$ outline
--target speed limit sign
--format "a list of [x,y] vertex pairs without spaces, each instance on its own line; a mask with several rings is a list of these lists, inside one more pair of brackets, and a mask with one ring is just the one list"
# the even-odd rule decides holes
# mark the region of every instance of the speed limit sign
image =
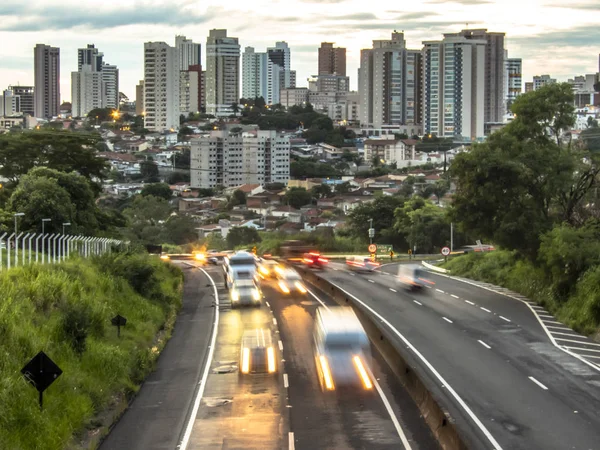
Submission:
[[375,253],[377,249],[377,248],[376,244],[370,244],[368,248],[369,253]]
[[450,253],[451,252],[449,247],[443,247],[441,250],[442,255],[444,256],[448,256]]

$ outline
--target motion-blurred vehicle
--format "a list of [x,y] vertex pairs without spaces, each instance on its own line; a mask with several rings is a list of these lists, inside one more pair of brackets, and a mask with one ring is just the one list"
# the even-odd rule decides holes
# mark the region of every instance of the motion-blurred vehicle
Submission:
[[280,251],[282,259],[287,262],[293,264],[298,263],[302,263],[304,254],[311,251],[314,247],[306,245],[303,241],[299,240],[285,240],[280,247]]
[[307,290],[302,279],[300,275],[296,270],[292,269],[285,269],[278,267],[275,271],[278,282],[278,286],[281,291],[286,294],[290,294],[292,292],[297,292],[301,294],[306,294]]
[[276,275],[276,270],[279,266],[279,264],[276,260],[266,259],[262,259],[258,264],[258,273],[261,278],[264,279],[274,278]]
[[346,264],[348,269],[352,271],[361,272],[372,272],[380,268],[381,264],[375,261],[373,261],[368,257],[354,256],[346,259]]
[[160,259],[165,260],[170,260],[170,256],[167,254],[161,254],[160,257]]
[[421,291],[425,285],[433,285],[436,284],[427,278],[426,273],[420,266],[409,264],[400,264],[397,279],[398,284],[403,288],[412,291]]
[[255,257],[253,254],[246,252],[237,252],[232,255],[225,256],[223,266],[225,286],[229,290],[235,281],[240,280],[252,280],[257,278],[257,262]]
[[262,302],[262,293],[256,282],[252,279],[237,279],[232,285],[230,292],[230,297],[232,304],[232,308],[243,305],[260,306]]
[[370,371],[371,359],[370,342],[361,324],[351,307],[319,307],[316,312],[314,328],[313,332],[315,359],[319,381],[323,391],[331,391],[344,386],[360,386],[366,390],[373,390],[373,381]]
[[194,259],[198,262],[202,264],[208,263],[207,262],[206,254],[203,252],[195,252],[194,255]]
[[245,330],[242,336],[240,358],[240,374],[249,374],[264,373],[273,374],[277,372],[277,366],[273,341],[270,330],[266,329]]
[[303,263],[309,267],[320,269],[324,269],[327,263],[328,263],[328,259],[324,258],[319,252],[314,251],[303,254]]

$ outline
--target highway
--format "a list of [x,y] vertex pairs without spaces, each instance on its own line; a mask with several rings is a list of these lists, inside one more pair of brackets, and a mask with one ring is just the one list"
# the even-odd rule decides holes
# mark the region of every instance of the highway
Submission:
[[[186,275],[183,311],[177,322],[173,336],[158,360],[157,369],[145,383],[131,406],[102,445],[102,450],[119,449],[293,449],[375,449],[438,450],[439,446],[410,397],[375,351],[372,372],[376,381],[374,390],[366,391],[361,388],[340,390],[327,395],[321,391],[315,366],[312,345],[312,322],[317,306],[336,304],[323,293],[313,289],[306,295],[284,295],[271,283],[264,285],[263,306],[231,309],[223,282],[221,266],[196,267],[195,262],[182,262]],[[243,331],[257,328],[268,330],[274,338],[279,369],[276,375],[241,375],[239,369],[241,338]]]
[[470,441],[472,448],[521,449],[600,449],[600,374],[597,370],[554,346],[539,321],[525,304],[474,286],[431,274],[430,279],[437,283],[422,293],[410,294],[398,286],[394,275],[397,265],[384,266],[381,273],[365,274],[349,273],[341,263],[332,263],[321,275],[344,290],[395,333],[397,345],[405,350],[409,360],[423,367],[430,374],[432,382],[438,384],[435,394],[441,398],[457,421],[457,426]]

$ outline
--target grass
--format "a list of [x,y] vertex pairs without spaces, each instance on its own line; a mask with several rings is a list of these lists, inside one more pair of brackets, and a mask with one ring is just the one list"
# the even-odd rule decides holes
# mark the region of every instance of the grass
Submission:
[[[181,304],[181,272],[174,267],[143,255],[129,254],[111,254],[89,260],[75,259],[56,265],[37,265],[4,271],[0,275],[0,403],[0,449],[62,449],[72,445],[95,425],[94,417],[109,407],[117,395],[133,395],[152,368],[160,350],[155,345],[155,336],[167,324],[171,324]],[[41,349],[62,368],[63,374],[44,393],[44,409],[40,412],[36,391],[20,374],[21,368]],[[128,319],[119,339],[110,320],[117,313]]]
[[512,252],[499,250],[483,254],[475,253],[453,257],[443,266],[453,274],[498,285],[510,289],[523,295],[543,306],[560,320],[579,332],[588,335],[600,336],[600,266],[595,266],[586,271],[578,280],[571,293],[565,300],[560,298],[554,293],[552,276],[524,259],[520,258],[517,252]]

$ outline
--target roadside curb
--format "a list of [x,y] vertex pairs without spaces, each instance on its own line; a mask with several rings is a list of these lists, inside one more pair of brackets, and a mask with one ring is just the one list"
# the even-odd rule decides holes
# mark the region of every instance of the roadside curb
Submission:
[[450,272],[446,269],[440,268],[430,264],[424,261],[421,261],[422,265],[431,270],[441,273],[446,274]]

